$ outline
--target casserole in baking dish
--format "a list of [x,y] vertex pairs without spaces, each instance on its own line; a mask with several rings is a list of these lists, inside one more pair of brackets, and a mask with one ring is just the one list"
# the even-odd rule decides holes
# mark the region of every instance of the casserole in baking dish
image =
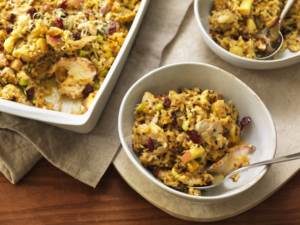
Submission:
[[148,4],[149,0],[50,0],[46,1],[36,0],[29,1],[15,0],[0,0],[1,9],[0,32],[0,111],[53,124],[68,129],[80,132],[86,132],[92,129],[101,113],[123,65]]

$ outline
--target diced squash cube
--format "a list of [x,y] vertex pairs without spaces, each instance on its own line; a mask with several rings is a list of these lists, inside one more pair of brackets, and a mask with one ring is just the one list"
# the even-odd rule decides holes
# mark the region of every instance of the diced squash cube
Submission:
[[247,28],[249,33],[252,34],[256,32],[257,30],[257,28],[254,20],[252,19],[254,18],[249,18],[247,21]]
[[253,3],[253,0],[242,0],[241,5],[240,3],[239,11],[242,15],[247,16],[249,16],[250,15]]
[[187,163],[187,167],[189,172],[193,172],[197,171],[200,167],[199,163],[198,162],[194,160],[195,161],[189,161],[191,162]]
[[203,147],[199,146],[201,147],[193,148],[187,151],[182,155],[181,160],[184,163],[186,163],[190,161],[201,157],[205,155],[205,151]]
[[16,59],[12,61],[10,65],[11,68],[16,71],[20,71],[21,67],[22,69],[23,64],[21,60],[17,59]]
[[185,132],[186,131],[189,129],[189,121],[188,120],[184,120],[182,124],[182,128]]
[[230,52],[239,56],[243,56],[244,55],[243,50],[241,47],[237,46],[231,46],[229,50]]
[[3,45],[4,48],[6,52],[11,53],[12,53],[13,50],[15,45],[16,40],[15,37],[11,36],[10,37],[6,39]]

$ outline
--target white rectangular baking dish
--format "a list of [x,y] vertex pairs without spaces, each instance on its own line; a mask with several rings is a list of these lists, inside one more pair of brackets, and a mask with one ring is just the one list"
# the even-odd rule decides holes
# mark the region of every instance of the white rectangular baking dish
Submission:
[[136,16],[132,24],[124,43],[119,52],[102,85],[98,91],[93,102],[86,113],[79,115],[74,115],[62,112],[48,110],[22,104],[2,99],[0,99],[0,111],[10,114],[47,123],[65,129],[80,133],[87,133],[94,128],[104,108],[116,82],[125,63],[133,43],[149,4],[151,0],[141,0],[141,4]]

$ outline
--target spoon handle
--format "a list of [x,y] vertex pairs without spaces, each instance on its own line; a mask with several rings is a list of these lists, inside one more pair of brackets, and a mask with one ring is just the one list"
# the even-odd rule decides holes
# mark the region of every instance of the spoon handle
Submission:
[[292,6],[295,1],[296,0],[288,0],[283,9],[279,18],[279,25],[281,28],[282,23],[288,12]]
[[233,171],[233,172],[229,174],[229,176],[233,176],[232,175],[248,169],[257,167],[261,166],[274,164],[279,163],[295,160],[300,159],[300,152],[297,153],[288,155],[287,155],[280,157],[269,160],[259,162],[255,163],[249,165],[238,169]]

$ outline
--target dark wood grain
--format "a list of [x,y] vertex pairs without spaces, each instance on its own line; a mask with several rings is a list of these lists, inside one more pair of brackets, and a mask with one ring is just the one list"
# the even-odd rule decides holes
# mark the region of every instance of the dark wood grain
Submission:
[[[93,225],[98,224],[121,225],[152,225],[154,224],[167,225],[195,224],[173,218],[151,205],[136,193],[123,181],[114,168],[110,168],[96,190],[84,185],[58,170],[45,161],[41,161],[18,185],[11,185],[4,177],[0,176],[0,225]],[[246,213],[231,219],[217,223],[209,223],[212,225],[300,225],[300,174],[298,174],[286,185],[277,193],[260,205]]]

